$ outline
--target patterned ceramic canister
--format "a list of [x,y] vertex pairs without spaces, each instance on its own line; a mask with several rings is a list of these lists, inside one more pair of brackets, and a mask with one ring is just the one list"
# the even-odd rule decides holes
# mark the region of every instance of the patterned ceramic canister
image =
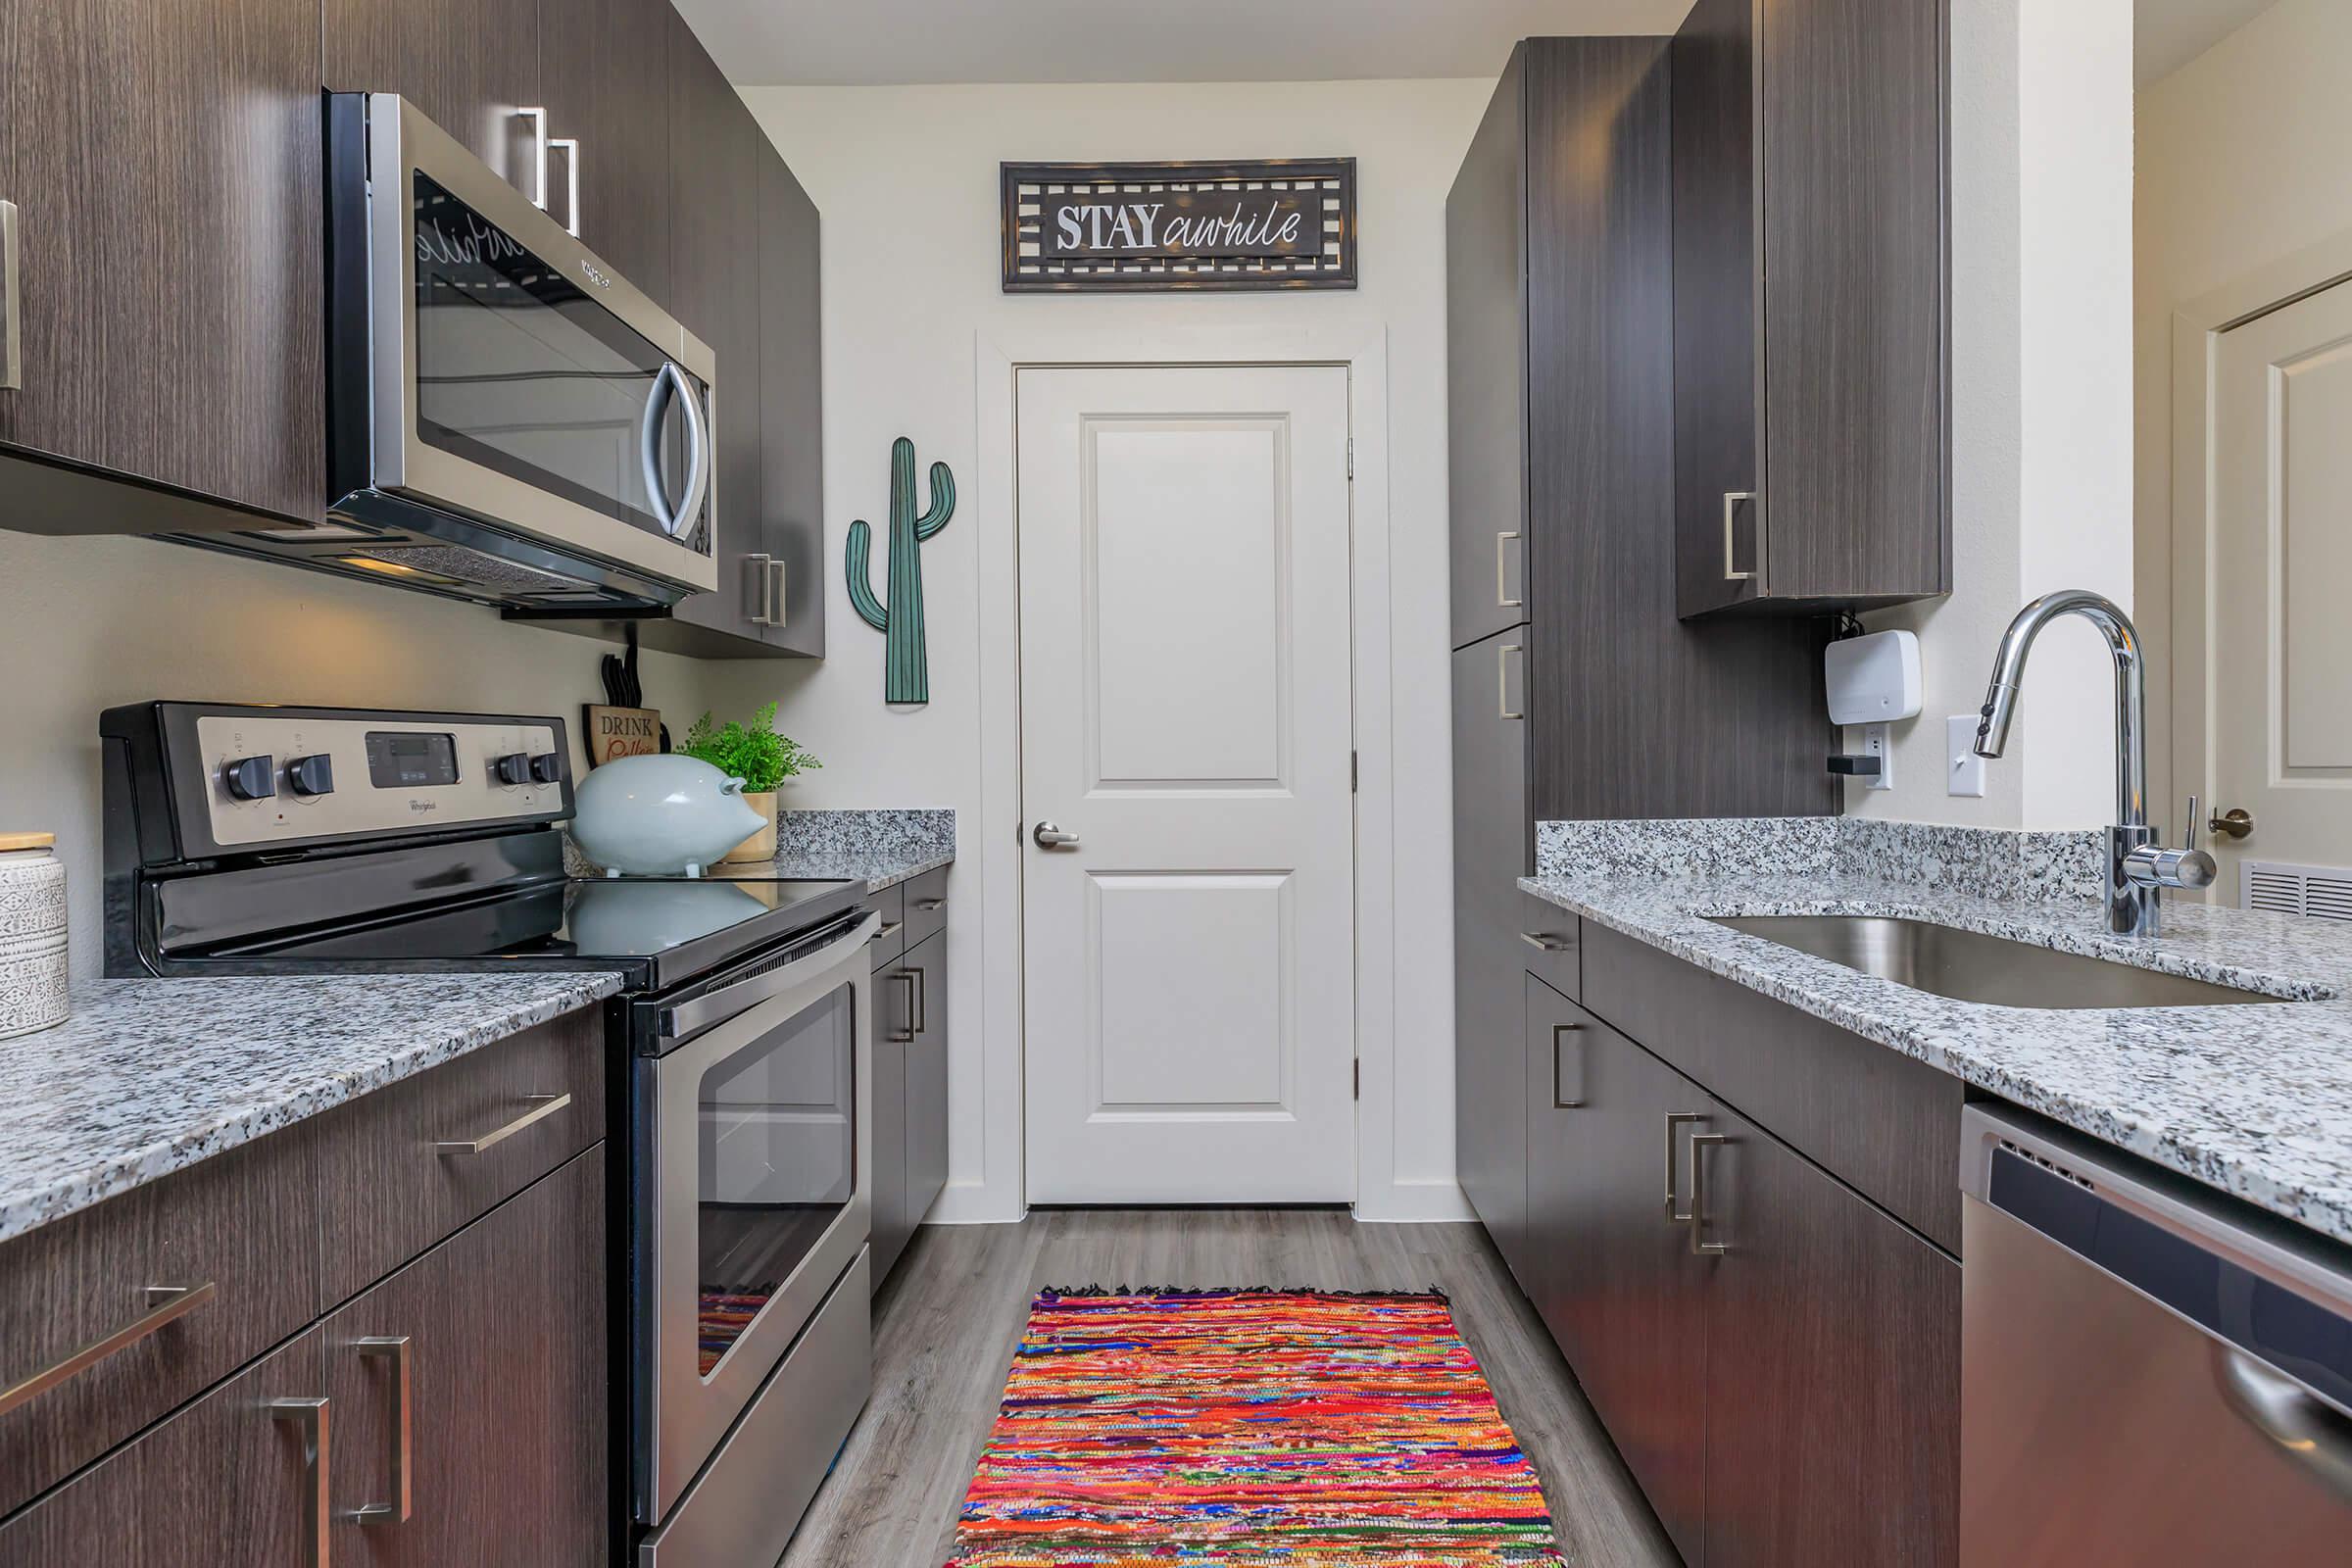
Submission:
[[0,832],[0,1039],[45,1029],[65,1021],[69,1012],[69,984],[66,870],[55,855],[53,834]]

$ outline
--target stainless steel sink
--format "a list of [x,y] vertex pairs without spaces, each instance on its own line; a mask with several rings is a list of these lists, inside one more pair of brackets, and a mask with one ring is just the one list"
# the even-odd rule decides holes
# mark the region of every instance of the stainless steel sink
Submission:
[[2228,1005],[2279,1002],[2280,998],[1919,920],[1878,916],[1787,916],[1715,917],[1712,923],[1760,937],[1874,976],[1957,1001],[2022,1008],[2069,1009]]

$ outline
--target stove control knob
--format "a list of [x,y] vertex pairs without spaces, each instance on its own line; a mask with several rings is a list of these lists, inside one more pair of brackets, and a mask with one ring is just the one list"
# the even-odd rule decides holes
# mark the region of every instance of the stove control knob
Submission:
[[558,754],[551,752],[533,756],[529,761],[530,778],[538,783],[549,784],[556,783],[562,778],[564,770],[562,758]]
[[275,770],[273,757],[264,755],[231,760],[223,763],[221,773],[223,785],[232,798],[244,801],[256,801],[275,796]]
[[316,797],[334,793],[334,782],[331,757],[323,753],[290,759],[286,766],[287,783],[297,797]]
[[497,757],[492,763],[492,774],[500,785],[516,786],[532,782],[531,757],[523,752]]

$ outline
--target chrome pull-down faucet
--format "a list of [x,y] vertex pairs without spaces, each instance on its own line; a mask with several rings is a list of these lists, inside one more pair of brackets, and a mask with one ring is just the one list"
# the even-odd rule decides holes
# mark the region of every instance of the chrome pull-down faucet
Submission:
[[2040,629],[2057,617],[2075,613],[2092,622],[2106,641],[2116,669],[2117,789],[2116,822],[2107,829],[2107,856],[2103,893],[2111,932],[2153,938],[2160,926],[2160,889],[2202,889],[2214,881],[2217,867],[2209,855],[2195,848],[2194,804],[2188,848],[2171,851],[2158,846],[2146,810],[2144,662],[2137,633],[2129,616],[2111,601],[2087,590],[2057,591],[2029,603],[2011,622],[1999,647],[1974,749],[1979,757],[1997,760],[2005,750],[2029,652]]

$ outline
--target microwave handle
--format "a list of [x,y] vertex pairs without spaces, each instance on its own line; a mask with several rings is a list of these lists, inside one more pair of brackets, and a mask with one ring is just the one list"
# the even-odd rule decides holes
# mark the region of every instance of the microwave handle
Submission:
[[701,512],[710,485],[712,462],[711,435],[702,404],[686,374],[671,365],[677,392],[686,414],[689,451],[689,474],[686,493],[670,530],[673,536]]
[[[710,432],[699,402],[683,370],[673,362],[666,362],[655,377],[640,421],[641,466],[649,506],[664,532],[674,537],[699,509],[710,478]],[[681,401],[686,416],[688,440],[688,483],[682,504],[673,510],[668,503],[661,463],[661,432],[664,414],[673,397]]]

